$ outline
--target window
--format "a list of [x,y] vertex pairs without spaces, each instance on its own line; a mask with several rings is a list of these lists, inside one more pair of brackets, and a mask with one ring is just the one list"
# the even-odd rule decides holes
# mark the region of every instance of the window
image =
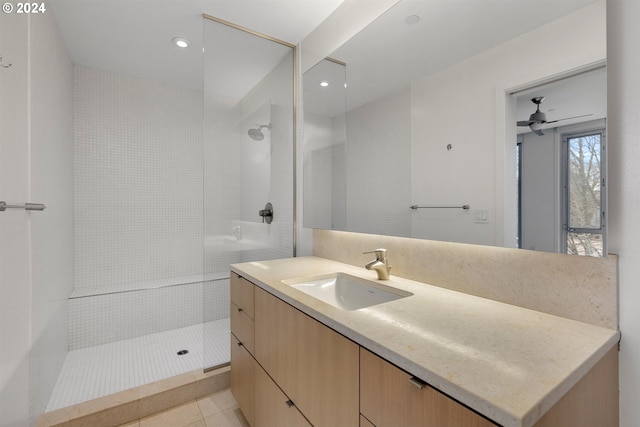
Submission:
[[564,183],[563,202],[564,210],[563,243],[565,253],[572,254],[600,257],[605,255],[605,166],[604,158],[605,148],[605,135],[604,128],[592,131],[580,133],[564,134],[562,139],[564,155],[563,168]]

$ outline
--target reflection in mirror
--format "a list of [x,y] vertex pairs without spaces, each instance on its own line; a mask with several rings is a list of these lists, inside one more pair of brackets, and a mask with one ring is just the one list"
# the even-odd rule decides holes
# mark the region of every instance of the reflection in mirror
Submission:
[[303,178],[303,201],[304,223],[307,227],[338,230],[346,230],[346,207],[345,122],[344,117],[345,111],[346,71],[344,63],[328,59],[324,59],[305,73],[303,81],[304,117]]
[[[324,166],[325,179],[332,181],[332,188],[345,189],[345,223],[338,224],[322,215],[310,215],[307,207],[315,205],[316,192],[305,183],[304,226],[457,242],[518,247],[518,204],[516,156],[517,133],[528,130],[517,126],[517,121],[527,120],[536,108],[528,94],[528,109],[524,115],[517,109],[516,94],[594,68],[606,61],[605,0],[544,2],[544,8],[539,1],[422,1],[402,0],[330,55],[346,64],[347,87],[345,105],[328,113],[331,129],[343,119],[346,141],[343,173],[337,164]],[[565,214],[556,213],[553,221],[544,220],[543,226],[555,230],[556,238],[552,246],[533,244],[521,246],[530,249],[564,251],[561,220]],[[307,132],[308,106],[317,92],[307,92],[307,79],[322,80],[315,67],[304,75],[305,141],[305,169],[311,154]],[[583,112],[563,111],[562,118],[589,114],[584,120],[604,119],[604,102],[592,111]],[[557,156],[552,164],[544,164],[560,177],[560,160]],[[322,198],[335,201],[337,195],[324,193]],[[413,205],[426,206],[434,209],[409,209]],[[343,174],[346,180],[342,186],[335,183]],[[555,187],[552,193],[558,198],[562,189]],[[463,205],[470,205],[470,209],[448,208]],[[547,109],[549,120],[556,117]]]
[[595,256],[603,256],[605,247],[604,242],[605,193],[602,179],[606,174],[604,159],[606,116],[606,69],[602,67],[591,71],[513,94],[516,99],[518,117],[526,119],[538,108],[532,101],[542,99],[539,110],[545,114],[547,123],[536,126],[534,132],[527,126],[518,127],[519,217],[518,240],[521,248]]

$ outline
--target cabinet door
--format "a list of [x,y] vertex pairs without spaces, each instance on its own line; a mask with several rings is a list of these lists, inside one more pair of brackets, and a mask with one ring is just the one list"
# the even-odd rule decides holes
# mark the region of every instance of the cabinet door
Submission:
[[578,426],[585,427],[619,426],[619,374],[618,347],[614,346],[597,364],[534,425],[534,427]]
[[388,362],[361,347],[360,352],[361,376],[361,413],[377,427],[397,426],[452,427],[463,426],[468,427],[487,427],[496,425],[452,399],[420,381]]
[[256,381],[255,385],[256,395],[255,419],[256,423],[254,427],[312,427],[309,423],[295,406],[294,402],[289,399],[263,370],[258,365],[256,368]]
[[231,391],[243,414],[251,426],[255,426],[255,372],[258,368],[254,359],[235,336],[231,333],[231,370],[230,375],[231,387]]
[[362,414],[377,427],[392,426],[423,426],[423,393],[411,382],[412,376],[397,368],[383,359],[361,347],[360,352],[361,386],[360,405]]
[[364,417],[365,416],[360,415],[360,427],[376,427],[368,420]]
[[351,341],[260,288],[256,288],[255,297],[256,330],[255,337],[255,351],[256,359],[311,423],[317,427],[339,427],[359,426],[359,347]]

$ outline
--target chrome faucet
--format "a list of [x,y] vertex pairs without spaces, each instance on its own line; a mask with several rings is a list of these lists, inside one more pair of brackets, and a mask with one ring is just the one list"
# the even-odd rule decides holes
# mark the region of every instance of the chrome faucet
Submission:
[[380,248],[375,250],[362,252],[365,254],[375,253],[376,259],[367,263],[364,267],[368,270],[375,270],[378,276],[378,280],[389,280],[389,272],[391,268],[388,264],[386,253],[386,249]]

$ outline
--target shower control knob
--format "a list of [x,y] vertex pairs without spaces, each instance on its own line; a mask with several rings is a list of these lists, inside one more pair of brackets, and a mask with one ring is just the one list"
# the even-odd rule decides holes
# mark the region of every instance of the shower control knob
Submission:
[[268,202],[263,210],[259,210],[259,214],[262,218],[262,222],[264,223],[271,224],[271,223],[273,219],[273,208],[272,203]]

